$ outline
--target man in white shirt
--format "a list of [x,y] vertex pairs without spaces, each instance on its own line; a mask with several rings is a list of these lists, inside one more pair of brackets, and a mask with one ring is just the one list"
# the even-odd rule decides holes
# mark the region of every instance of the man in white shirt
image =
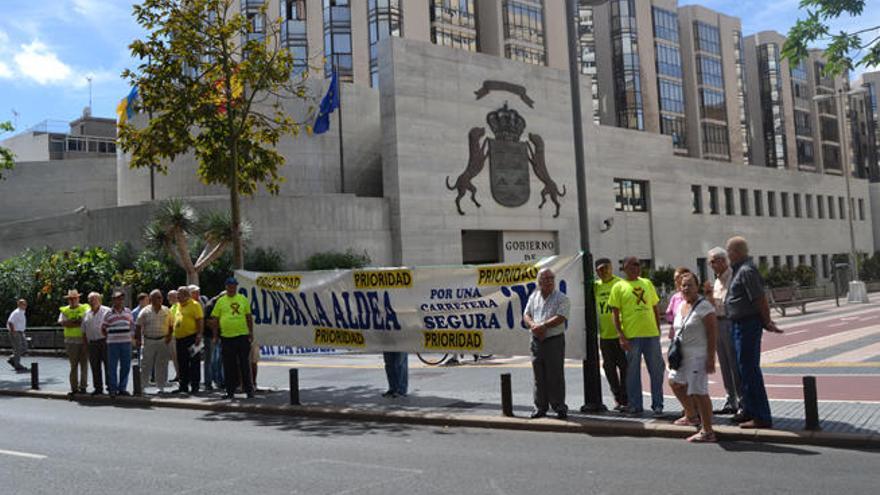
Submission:
[[91,395],[101,395],[104,391],[104,384],[109,382],[107,354],[107,341],[102,329],[105,317],[110,312],[110,308],[102,304],[102,295],[96,292],[92,292],[87,296],[90,310],[86,312],[81,326],[88,348],[88,357],[92,373],[94,389]]
[[7,328],[10,334],[10,341],[13,353],[12,357],[9,358],[7,362],[18,372],[24,372],[28,370],[20,362],[22,354],[26,351],[26,339],[25,335],[26,325],[26,314],[27,302],[24,298],[17,301],[17,308],[11,312],[7,320]]

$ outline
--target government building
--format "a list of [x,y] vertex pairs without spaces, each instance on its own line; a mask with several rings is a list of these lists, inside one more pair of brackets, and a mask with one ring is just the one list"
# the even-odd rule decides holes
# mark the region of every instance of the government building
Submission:
[[[552,0],[270,0],[267,17],[283,19],[281,43],[294,54],[297,72],[311,70],[315,93],[321,94],[335,65],[342,83],[341,114],[333,113],[328,133],[287,138],[277,146],[287,160],[281,171],[286,178],[277,197],[262,191],[243,200],[243,215],[255,226],[252,244],[283,250],[291,268],[298,268],[311,254],[331,250],[366,251],[374,265],[445,265],[523,261],[579,251],[577,191],[564,1]],[[866,74],[857,82],[823,76],[820,50],[795,67],[780,57],[785,37],[776,32],[742,33],[739,19],[699,6],[678,7],[675,0],[611,0],[596,7],[582,6],[577,19],[591,252],[597,257],[637,256],[654,266],[686,265],[706,276],[706,252],[736,234],[748,238],[755,261],[770,266],[810,265],[822,280],[830,277],[832,255],[850,252],[849,212],[853,213],[856,250],[872,254],[880,244],[880,190],[877,149],[877,74]],[[201,208],[228,208],[227,190],[199,183],[193,158],[176,160],[166,176],[129,168],[127,155],[48,153],[20,163],[0,187],[5,204],[0,258],[32,246],[108,245],[120,240],[141,243],[141,232],[159,200],[182,196]],[[259,1],[241,0],[240,7],[250,18],[253,37],[266,32]],[[19,154],[43,136],[33,131],[3,142]],[[147,116],[138,114],[133,123],[144,124]],[[850,203],[844,174],[850,174]],[[291,115],[301,115],[304,108],[290,108]]]

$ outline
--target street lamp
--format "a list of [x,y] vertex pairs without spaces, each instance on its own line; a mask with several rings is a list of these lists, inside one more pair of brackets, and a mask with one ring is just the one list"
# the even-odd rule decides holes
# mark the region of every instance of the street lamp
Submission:
[[840,137],[842,153],[841,167],[845,180],[846,195],[850,243],[850,265],[853,269],[852,278],[849,284],[849,290],[847,299],[848,303],[869,303],[865,283],[859,280],[858,258],[856,250],[853,218],[854,214],[851,194],[850,177],[852,168],[848,148],[848,142],[845,124],[849,114],[842,106],[843,98],[864,93],[864,89],[847,90],[842,88],[835,93],[813,96],[813,101],[818,102],[834,99],[835,107],[839,119],[845,122],[838,124]]
[[597,326],[598,322],[593,283],[594,276],[593,257],[590,250],[583,136],[583,126],[581,110],[580,81],[580,71],[577,29],[575,20],[578,16],[578,5],[593,7],[603,4],[606,0],[566,0],[566,7],[572,116],[577,187],[578,213],[580,237],[580,248],[583,253],[582,264],[585,297],[586,357],[582,364],[584,387],[584,404],[581,408],[581,412],[601,412],[607,410],[603,403],[599,369],[598,333]]

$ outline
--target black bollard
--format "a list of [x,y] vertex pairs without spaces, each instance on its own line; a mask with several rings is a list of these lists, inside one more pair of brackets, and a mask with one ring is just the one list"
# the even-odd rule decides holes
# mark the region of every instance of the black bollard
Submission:
[[141,380],[141,369],[140,365],[136,364],[132,366],[133,390],[133,395],[137,396],[141,396],[143,394],[143,390]]
[[299,390],[298,369],[294,368],[289,370],[290,392],[290,405],[300,405]]
[[39,383],[39,368],[37,362],[32,362],[30,370],[31,372],[31,389],[36,390],[40,390]]
[[803,391],[805,411],[805,430],[820,430],[817,399],[817,393],[816,378],[813,376],[805,376],[802,378],[803,384]]
[[502,410],[502,415],[509,417],[514,417],[512,402],[511,381],[511,373],[503,373],[501,376],[501,388]]

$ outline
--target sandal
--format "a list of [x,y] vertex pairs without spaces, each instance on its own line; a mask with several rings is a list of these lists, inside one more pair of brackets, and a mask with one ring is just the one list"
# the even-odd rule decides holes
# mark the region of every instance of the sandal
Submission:
[[696,427],[700,426],[701,422],[699,417],[690,418],[686,416],[682,416],[673,422],[674,425],[683,426],[687,426]]
[[718,441],[716,435],[712,432],[708,432],[701,430],[701,431],[687,438],[687,441],[693,443],[715,443]]

